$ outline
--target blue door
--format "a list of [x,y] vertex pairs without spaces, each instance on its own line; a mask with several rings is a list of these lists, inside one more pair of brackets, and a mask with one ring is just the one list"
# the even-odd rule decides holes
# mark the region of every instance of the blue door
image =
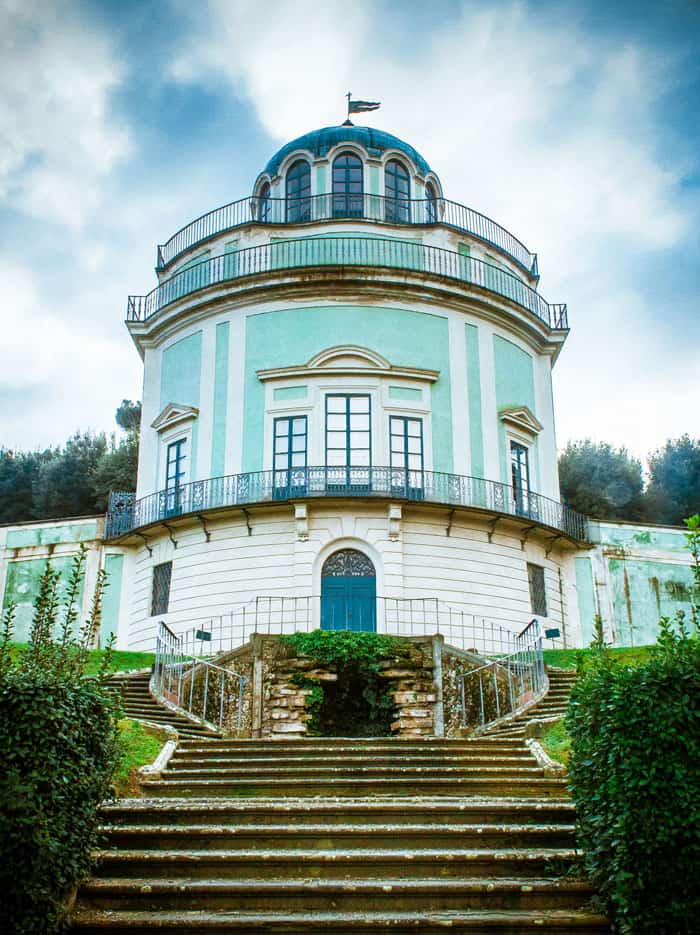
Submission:
[[322,572],[321,615],[321,629],[348,630],[367,632],[376,632],[376,574],[372,562],[362,553],[356,550],[346,549],[335,553],[325,561]]

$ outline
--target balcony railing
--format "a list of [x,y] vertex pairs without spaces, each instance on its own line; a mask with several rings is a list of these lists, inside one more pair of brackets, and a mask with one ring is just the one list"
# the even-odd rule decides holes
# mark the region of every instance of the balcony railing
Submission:
[[330,265],[401,269],[426,273],[478,286],[511,300],[537,317],[552,329],[568,329],[567,306],[562,304],[551,305],[518,277],[491,264],[444,249],[411,242],[377,238],[353,237],[312,238],[283,241],[248,248],[206,260],[170,277],[145,296],[128,296],[127,321],[144,321],[171,302],[209,286],[258,274],[282,270]]
[[588,519],[558,502],[535,493],[523,491],[516,496],[510,485],[473,477],[426,471],[413,471],[384,467],[308,467],[284,471],[264,471],[207,479],[160,491],[136,501],[133,494],[116,494],[112,496],[106,524],[106,538],[115,538],[152,524],[220,508],[299,499],[352,497],[394,499],[480,509],[501,515],[513,516],[545,525],[579,541],[588,541]]
[[282,224],[297,224],[328,220],[360,219],[399,225],[426,225],[443,224],[470,235],[505,252],[530,275],[537,276],[537,256],[529,251],[521,241],[488,217],[467,207],[445,199],[397,199],[374,195],[321,194],[298,199],[268,198],[264,199],[254,196],[236,201],[204,214],[181,229],[164,244],[158,246],[157,267],[160,271],[183,253],[214,236],[249,223]]

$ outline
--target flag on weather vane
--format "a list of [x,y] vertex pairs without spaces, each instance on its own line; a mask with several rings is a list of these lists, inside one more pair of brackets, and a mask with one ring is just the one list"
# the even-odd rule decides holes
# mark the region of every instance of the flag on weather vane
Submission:
[[373,111],[380,107],[380,102],[376,102],[357,100],[352,101],[351,96],[352,92],[348,92],[346,96],[348,100],[348,115],[355,113],[359,113]]

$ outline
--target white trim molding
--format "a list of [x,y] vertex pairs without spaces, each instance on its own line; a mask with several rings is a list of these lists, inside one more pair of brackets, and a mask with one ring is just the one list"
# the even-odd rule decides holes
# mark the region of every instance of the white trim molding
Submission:
[[538,434],[542,431],[544,427],[527,406],[503,409],[499,413],[499,418],[510,431],[526,436],[530,441],[534,441]]
[[318,375],[349,376],[385,376],[393,379],[403,378],[433,383],[439,378],[440,371],[415,368],[394,366],[385,358],[373,351],[359,346],[345,345],[327,349],[312,357],[306,364],[283,368],[257,370],[257,376],[261,382],[284,379],[308,379]]
[[193,421],[199,417],[199,408],[169,402],[151,424],[151,427],[160,433],[162,433],[176,426],[186,422]]

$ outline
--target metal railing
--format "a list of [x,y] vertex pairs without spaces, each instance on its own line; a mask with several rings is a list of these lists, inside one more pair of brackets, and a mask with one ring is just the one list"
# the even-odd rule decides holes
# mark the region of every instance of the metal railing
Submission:
[[243,646],[253,634],[282,635],[319,629],[375,632],[406,637],[421,637],[442,635],[447,643],[459,649],[500,656],[526,651],[529,638],[499,624],[433,597],[400,598],[378,597],[339,606],[332,598],[326,599],[318,595],[308,596],[271,595],[255,597],[224,614],[202,620],[179,635],[183,651],[191,658],[211,656]]
[[158,625],[154,672],[151,684],[154,691],[158,696],[201,724],[214,729],[223,730],[226,723],[231,723],[232,708],[235,712],[236,733],[240,733],[242,725],[244,688],[246,683],[246,678],[232,670],[223,668],[204,658],[198,658],[188,652],[182,637],[175,634],[162,620]]
[[566,304],[551,304],[517,276],[489,263],[445,249],[412,242],[381,238],[336,236],[326,238],[312,237],[260,245],[214,257],[192,266],[165,280],[145,296],[129,295],[127,306],[127,321],[144,321],[172,302],[210,286],[259,274],[303,268],[329,266],[351,266],[407,270],[442,277],[483,288],[513,302],[528,311],[551,328],[559,330],[568,330],[568,313]]
[[391,499],[433,503],[453,507],[474,508],[533,521],[557,530],[578,541],[588,541],[588,519],[563,504],[533,492],[521,492],[516,497],[510,484],[442,472],[414,471],[375,466],[366,468],[320,467],[296,468],[290,471],[265,471],[239,474],[197,481],[157,492],[138,500],[131,494],[112,495],[106,519],[106,539],[114,538],[149,525],[213,509],[287,500],[348,497]]
[[537,256],[508,231],[486,216],[465,206],[446,199],[399,199],[367,194],[321,194],[296,199],[248,197],[228,204],[206,213],[185,226],[157,249],[157,269],[162,270],[184,252],[217,235],[250,223],[259,223],[275,225],[298,224],[327,220],[361,219],[398,225],[446,225],[468,234],[505,252],[531,276],[537,276]]
[[478,727],[483,728],[537,700],[547,688],[548,682],[544,665],[541,628],[538,620],[534,619],[517,637],[518,648],[460,676],[460,696],[462,719],[462,727]]

